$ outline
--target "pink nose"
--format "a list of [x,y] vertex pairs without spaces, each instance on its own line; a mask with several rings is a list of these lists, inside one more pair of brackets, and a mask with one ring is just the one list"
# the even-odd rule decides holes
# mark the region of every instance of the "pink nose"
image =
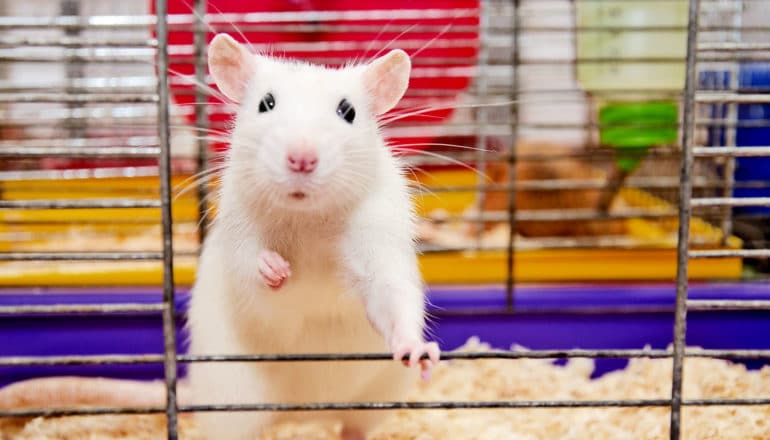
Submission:
[[309,174],[316,168],[318,161],[317,152],[313,149],[306,146],[292,148],[288,151],[287,160],[287,165],[290,170],[297,173],[302,173]]

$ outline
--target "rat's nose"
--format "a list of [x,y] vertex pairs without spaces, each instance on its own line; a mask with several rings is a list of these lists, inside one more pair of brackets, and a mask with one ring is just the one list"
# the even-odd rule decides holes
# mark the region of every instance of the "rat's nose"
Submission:
[[290,148],[287,155],[287,166],[292,172],[309,174],[316,168],[318,161],[317,153],[314,149],[305,145]]

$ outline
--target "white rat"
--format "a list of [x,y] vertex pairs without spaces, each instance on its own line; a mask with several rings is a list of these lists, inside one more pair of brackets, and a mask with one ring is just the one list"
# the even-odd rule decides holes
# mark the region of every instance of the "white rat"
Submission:
[[[404,172],[379,133],[378,117],[393,108],[408,87],[411,63],[406,53],[396,49],[367,64],[334,69],[253,54],[226,34],[218,34],[209,45],[209,69],[218,87],[228,98],[240,104],[223,175],[219,210],[202,250],[189,311],[190,348],[192,354],[254,354],[391,352],[398,361],[409,353],[408,367],[420,365],[425,378],[440,357],[437,344],[424,342],[424,293],[415,250],[412,204]],[[417,378],[417,368],[404,368],[400,362],[337,361],[333,362],[221,363],[192,363],[189,380],[196,404],[352,402],[402,400]],[[255,439],[267,425],[280,421],[331,418],[343,421],[346,438],[362,438],[385,414],[380,410],[325,412],[208,412],[199,414],[200,427],[209,440]],[[426,352],[430,360],[419,360]]]

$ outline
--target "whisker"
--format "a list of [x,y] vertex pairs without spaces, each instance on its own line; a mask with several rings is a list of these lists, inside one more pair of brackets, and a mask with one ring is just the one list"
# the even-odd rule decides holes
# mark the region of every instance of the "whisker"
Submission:
[[[185,134],[179,133],[176,135],[181,136],[185,136],[197,140],[207,140],[213,142],[224,142],[229,143],[230,139],[229,134],[206,134],[205,133],[200,135],[199,134],[189,133]],[[181,129],[181,127],[172,127],[174,128]]]
[[419,106],[405,107],[389,112],[388,115],[398,115],[414,111],[419,109],[419,110],[436,107],[436,103],[445,103],[449,104],[451,103],[453,107],[456,105],[454,99],[434,99],[434,104],[424,104]]
[[212,142],[230,143],[230,139],[229,137],[207,136],[202,136],[190,135],[189,137],[196,140],[204,140]]
[[446,143],[434,143],[427,142],[423,143],[416,143],[396,144],[388,145],[393,149],[397,150],[402,147],[421,147],[419,146],[430,147],[434,146],[437,147],[449,147],[467,150],[482,152],[487,152],[491,153],[495,151],[493,150],[465,145]]
[[[253,53],[257,53],[253,45],[249,39],[245,35],[236,24],[232,22],[228,22],[241,38],[243,38],[244,43],[248,46],[249,50]],[[224,15],[222,11],[218,8],[216,6],[212,1],[208,5],[215,9],[218,14]]]
[[439,38],[447,32],[453,26],[455,18],[448,24],[435,36],[430,40],[421,48],[409,55],[411,59],[416,56],[432,44]]
[[367,62],[367,64],[370,63],[391,46],[395,42],[399,39],[405,34],[409,32],[417,26],[416,22],[415,24],[411,25],[392,39],[391,41],[377,51]]
[[426,185],[418,180],[419,178],[416,173],[413,167],[404,167],[402,168],[412,175],[413,179],[409,181],[409,187],[415,187],[423,193],[426,193],[436,198],[439,196]]
[[230,134],[229,132],[221,130],[216,128],[198,127],[193,125],[179,124],[169,124],[169,128],[189,129],[200,132],[206,132],[225,136],[229,136]]
[[[192,107],[200,105],[204,105],[210,107],[221,107],[225,109],[229,107],[233,107],[233,112],[237,111],[236,110],[236,106],[230,103],[223,102],[221,103],[217,102],[205,101],[195,101],[191,102],[183,102],[175,103],[175,106],[182,108],[187,107]],[[217,114],[226,114],[226,111],[218,111]]]
[[204,105],[217,104],[208,101],[202,102],[195,101],[193,102],[176,103],[175,105],[179,107],[183,107],[199,105]]
[[206,194],[200,202],[200,203],[208,206],[203,212],[203,214],[196,224],[196,228],[200,228],[204,221],[210,220],[213,221],[213,219],[210,214],[217,208],[219,200],[212,200],[210,198],[215,195],[219,199],[219,195],[212,192],[210,193]]
[[464,108],[474,108],[491,107],[509,105],[522,102],[522,100],[512,100],[495,103],[469,104],[458,104],[422,107],[417,110],[409,112],[397,114],[397,116],[379,119],[382,125],[386,125],[394,121],[408,117],[438,110],[448,110]]
[[[198,14],[195,10],[194,6],[190,2],[183,0],[183,4],[188,8],[190,12],[200,20],[208,29],[212,33],[216,34],[216,30],[206,19],[206,15],[202,16]],[[212,4],[208,5],[216,9],[216,6]],[[221,11],[217,11],[221,14]]]
[[203,170],[188,177],[178,184],[173,187],[171,191],[178,191],[181,187],[185,186],[187,189],[191,185],[190,182],[196,182],[200,183],[196,180],[202,177],[206,177],[211,174],[219,172],[224,170],[227,166],[226,164],[222,164],[213,167],[207,168]]
[[191,184],[175,194],[172,200],[176,201],[177,200],[181,197],[186,194],[193,188],[197,187],[197,185],[208,179],[211,176],[205,176],[195,181],[191,183]]
[[354,61],[350,64],[357,65],[359,59],[365,59],[367,53],[371,50],[374,45],[382,35],[391,25],[394,19],[395,18],[391,18],[388,22],[368,44],[365,49],[362,53],[355,57]]
[[488,175],[480,171],[464,162],[455,159],[444,155],[428,151],[422,150],[418,150],[410,149],[406,148],[401,150],[413,153],[417,155],[425,155],[441,159],[464,168],[475,173],[478,176],[488,179]]
[[231,102],[226,96],[216,89],[215,89],[207,84],[197,80],[194,75],[191,75],[179,72],[175,70],[168,66],[167,71],[174,76],[189,82],[190,84],[198,86],[213,97],[218,99],[226,103]]
[[[440,121],[444,119],[444,117],[440,116],[424,114],[420,115],[414,115],[426,119],[431,119],[438,120]],[[388,115],[390,116],[396,116],[398,112],[393,112]],[[409,117],[409,115],[408,115],[404,117]],[[401,114],[400,112],[399,115]]]

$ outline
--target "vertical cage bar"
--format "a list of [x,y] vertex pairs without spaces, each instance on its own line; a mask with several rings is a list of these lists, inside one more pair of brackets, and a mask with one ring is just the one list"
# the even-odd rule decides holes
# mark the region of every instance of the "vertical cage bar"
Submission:
[[[476,109],[476,125],[478,129],[476,147],[476,159],[477,181],[478,186],[477,197],[478,214],[474,227],[476,237],[476,250],[480,249],[482,245],[484,228],[485,228],[483,208],[487,197],[487,160],[486,148],[487,142],[488,109],[485,105]],[[490,37],[489,32],[489,17],[492,12],[492,5],[488,2],[483,2],[480,16],[479,43],[480,43],[478,64],[482,67],[481,72],[488,72],[487,67],[489,63],[489,49],[487,41]],[[485,102],[488,95],[488,85],[489,79],[486,73],[482,73],[477,79],[479,101]]]
[[[723,170],[724,178],[721,196],[725,198],[732,198],[735,182],[736,160],[732,155],[725,158]],[[733,221],[732,214],[733,208],[725,205],[722,209],[720,225],[722,234],[721,245],[726,246],[729,239],[733,232]],[[727,116],[729,123],[737,120],[737,108],[736,104],[728,103],[728,111]],[[735,140],[735,128],[727,127],[726,145],[736,145]],[[737,73],[737,69],[731,69],[731,76]]]
[[512,24],[511,67],[511,109],[510,113],[511,129],[511,135],[508,158],[509,175],[508,210],[509,234],[508,238],[507,261],[506,297],[506,305],[509,310],[514,309],[515,260],[514,255],[515,251],[516,221],[515,215],[516,209],[516,150],[519,115],[518,102],[518,70],[520,61],[519,40],[519,0],[512,0],[513,9],[511,18]]
[[[725,116],[728,123],[725,129],[725,145],[730,146],[737,146],[738,105],[733,102],[726,103],[727,111]],[[722,190],[722,197],[732,197],[735,183],[736,158],[732,156],[725,157],[723,170],[724,176],[724,184]],[[722,232],[721,246],[726,246],[729,238],[733,232],[733,219],[732,217],[733,207],[725,206],[722,211],[722,216],[720,224]],[[742,18],[743,12],[743,2],[739,1],[732,11],[734,15],[732,23],[735,29],[731,34],[730,42],[740,43],[742,39],[742,33],[740,32],[743,22]],[[739,78],[740,70],[738,61],[734,61],[730,63],[729,70],[728,86],[731,93],[737,93],[739,86]]]
[[678,231],[675,320],[674,329],[674,348],[670,426],[670,440],[679,440],[681,431],[681,414],[684,352],[686,339],[686,322],[688,283],[688,258],[691,209],[693,154],[693,142],[695,111],[695,93],[697,81],[696,60],[700,0],[690,0],[687,36],[686,72],[682,129],[682,155],[680,173],[679,204],[679,226]]
[[[195,18],[194,27],[195,89],[195,130],[197,138],[197,172],[202,173],[208,168],[208,145],[207,136],[208,130],[207,103],[208,95],[205,85],[207,84],[206,75],[207,70],[206,45],[207,30],[205,21],[206,7],[206,0],[194,0],[194,14]],[[198,216],[198,232],[200,244],[205,240],[208,224],[207,214],[208,196],[208,188],[207,179],[201,179],[198,188],[199,211]]]
[[[65,124],[69,137],[75,139],[85,137],[85,119],[80,119],[73,117],[76,110],[83,107],[83,103],[71,102],[66,104],[68,115]],[[84,63],[66,59],[65,64],[66,86],[64,91],[68,94],[78,94],[75,85],[76,81],[84,77]],[[60,9],[63,16],[71,16],[75,17],[80,16],[81,10],[80,0],[62,0]],[[67,27],[63,30],[66,37],[79,37],[82,33],[82,28],[78,27]],[[74,51],[78,47],[74,47],[69,49]]]
[[174,289],[171,196],[171,163],[169,117],[168,48],[167,0],[156,0],[157,61],[158,125],[158,132],[160,148],[160,178],[163,245],[163,303],[164,365],[166,392],[167,433],[169,440],[177,440],[177,415],[176,384],[177,380],[175,310]]

